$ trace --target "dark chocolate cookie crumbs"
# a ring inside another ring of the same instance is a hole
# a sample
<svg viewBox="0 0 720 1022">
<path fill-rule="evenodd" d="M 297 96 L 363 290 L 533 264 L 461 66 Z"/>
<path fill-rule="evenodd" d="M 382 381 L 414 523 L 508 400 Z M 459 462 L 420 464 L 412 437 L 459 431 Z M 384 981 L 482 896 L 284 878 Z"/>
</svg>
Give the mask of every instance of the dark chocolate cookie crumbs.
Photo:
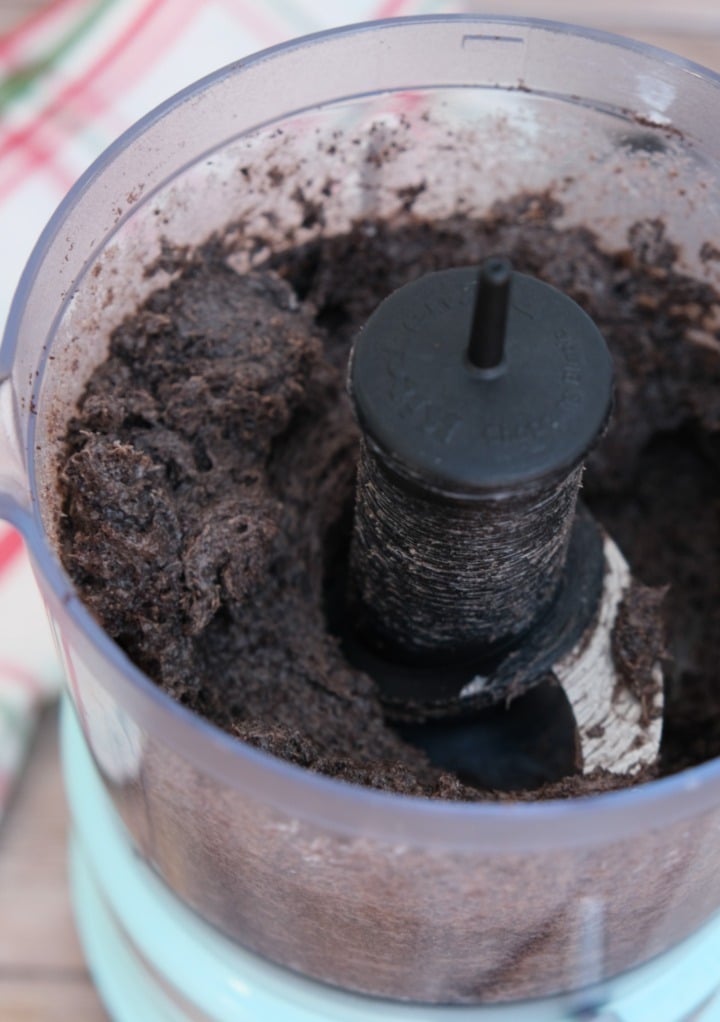
<svg viewBox="0 0 720 1022">
<path fill-rule="evenodd" d="M 653 588 L 634 582 L 625 594 L 619 606 L 612 637 L 612 654 L 618 677 L 617 685 L 627 687 L 640 703 L 642 727 L 647 727 L 654 713 L 655 698 L 661 683 L 655 672 L 657 668 L 657 650 L 665 648 L 663 617 L 660 611 L 667 592 L 666 588 Z"/>
<path fill-rule="evenodd" d="M 384 790 L 451 799 L 495 798 L 434 767 L 386 723 L 371 679 L 348 664 L 326 622 L 328 580 L 337 569 L 338 538 L 351 508 L 358 436 L 343 389 L 350 339 L 386 293 L 420 274 L 505 253 L 520 271 L 535 274 L 569 294 L 595 319 L 614 355 L 617 377 L 616 407 L 612 427 L 588 464 L 584 498 L 618 542 L 644 585 L 667 588 L 670 629 L 662 771 L 672 772 L 720 753 L 720 486 L 720 297 L 706 284 L 682 274 L 660 220 L 635 224 L 622 251 L 604 253 L 590 230 L 558 228 L 559 206 L 546 196 L 523 196 L 496 207 L 486 219 L 425 222 L 408 213 L 403 223 L 359 223 L 352 232 L 277 254 L 263 270 L 243 276 L 233 271 L 221 238 L 181 260 L 182 272 L 115 330 L 108 360 L 93 374 L 67 436 L 62 559 L 85 601 L 109 633 L 162 688 L 240 739 L 310 769 Z M 623 678 L 646 703 L 652 681 L 643 644 L 632 639 L 633 627 L 657 597 L 655 591 L 636 586 L 621 610 L 613 651 Z M 577 778 L 514 798 L 570 797 L 621 786 L 625 779 L 605 776 Z"/>
</svg>

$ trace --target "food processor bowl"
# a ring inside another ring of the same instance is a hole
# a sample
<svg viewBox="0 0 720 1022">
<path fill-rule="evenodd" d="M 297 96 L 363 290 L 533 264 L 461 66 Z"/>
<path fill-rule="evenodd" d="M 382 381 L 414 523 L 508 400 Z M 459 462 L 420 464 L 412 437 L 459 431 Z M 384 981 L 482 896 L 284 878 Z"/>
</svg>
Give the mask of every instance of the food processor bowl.
<svg viewBox="0 0 720 1022">
<path fill-rule="evenodd" d="M 276 252 L 378 217 L 481 215 L 494 203 L 524 192 L 545 192 L 563 206 L 562 224 L 588 226 L 608 249 L 623 248 L 629 225 L 640 219 L 661 217 L 687 271 L 717 286 L 720 264 L 699 257 L 720 226 L 720 77 L 688 62 L 640 44 L 559 23 L 456 15 L 392 20 L 340 29 L 284 44 L 215 73 L 166 102 L 119 139 L 72 189 L 39 241 L 16 294 L 0 356 L 0 420 L 6 453 L 0 471 L 0 512 L 23 531 L 65 665 L 72 704 L 106 790 L 138 855 L 188 908 L 242 947 L 327 984 L 389 999 L 448 1004 L 484 1004 L 542 997 L 597 984 L 673 948 L 708 922 L 720 907 L 720 764 L 716 761 L 634 788 L 582 799 L 521 804 L 450 804 L 369 790 L 314 774 L 248 747 L 171 700 L 127 658 L 84 607 L 58 558 L 62 440 L 87 378 L 105 356 L 113 327 L 178 270 L 173 255 L 221 230 L 233 239 L 233 264 L 242 272 Z"/>
</svg>

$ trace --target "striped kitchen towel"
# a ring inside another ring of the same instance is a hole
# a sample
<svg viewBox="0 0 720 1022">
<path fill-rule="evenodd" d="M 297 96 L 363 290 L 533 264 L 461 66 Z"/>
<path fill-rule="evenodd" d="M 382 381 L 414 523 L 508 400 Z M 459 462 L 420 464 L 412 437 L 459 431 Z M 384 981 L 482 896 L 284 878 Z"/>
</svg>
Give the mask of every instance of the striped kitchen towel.
<svg viewBox="0 0 720 1022">
<path fill-rule="evenodd" d="M 38 710 L 47 699 L 56 695 L 60 680 L 60 673 L 43 607 L 20 536 L 6 524 L 0 522 L 0 822 L 16 775 L 23 762 Z"/>
<path fill-rule="evenodd" d="M 262 48 L 305 33 L 352 22 L 412 14 L 461 11 L 469 5 L 433 0 L 348 0 L 332 4 L 324 0 L 56 0 L 0 41 L 0 322 L 4 324 L 14 288 L 34 242 L 60 199 L 94 158 L 125 128 L 174 92 L 216 68 Z M 0 522 L 0 822 L 24 759 L 40 707 L 58 693 L 61 675 L 39 595 L 19 535 Z M 7 454 L 0 446 L 0 466 Z"/>
</svg>

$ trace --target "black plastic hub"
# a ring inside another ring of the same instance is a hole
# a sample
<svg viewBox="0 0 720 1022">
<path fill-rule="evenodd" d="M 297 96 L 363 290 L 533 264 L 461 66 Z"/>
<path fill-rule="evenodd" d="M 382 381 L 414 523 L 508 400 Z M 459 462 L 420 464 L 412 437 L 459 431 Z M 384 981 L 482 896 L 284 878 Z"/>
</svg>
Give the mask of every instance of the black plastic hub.
<svg viewBox="0 0 720 1022">
<path fill-rule="evenodd" d="M 613 367 L 605 342 L 593 322 L 575 302 L 552 287 L 532 277 L 513 272 L 503 281 L 504 260 L 490 260 L 481 268 L 455 269 L 427 275 L 389 295 L 371 316 L 355 342 L 350 367 L 350 390 L 367 442 L 399 477 L 426 490 L 461 498 L 521 488 L 524 484 L 567 474 L 585 455 L 602 431 L 611 409 Z"/>
</svg>

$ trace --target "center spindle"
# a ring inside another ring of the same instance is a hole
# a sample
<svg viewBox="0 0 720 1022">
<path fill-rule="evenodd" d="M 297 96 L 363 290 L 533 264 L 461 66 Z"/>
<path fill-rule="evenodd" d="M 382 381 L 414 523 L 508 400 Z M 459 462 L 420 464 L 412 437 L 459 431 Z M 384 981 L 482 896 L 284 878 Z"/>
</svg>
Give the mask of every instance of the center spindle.
<svg viewBox="0 0 720 1022">
<path fill-rule="evenodd" d="M 481 267 L 429 274 L 394 293 L 379 306 L 355 341 L 348 385 L 363 433 L 350 560 L 350 602 L 358 630 L 374 648 L 399 661 L 453 661 L 473 655 L 486 656 L 514 646 L 546 615 L 558 592 L 571 537 L 583 460 L 605 426 L 611 405 L 612 363 L 603 338 L 589 317 L 572 300 L 539 280 L 514 272 L 506 259 L 492 258 Z"/>
</svg>

